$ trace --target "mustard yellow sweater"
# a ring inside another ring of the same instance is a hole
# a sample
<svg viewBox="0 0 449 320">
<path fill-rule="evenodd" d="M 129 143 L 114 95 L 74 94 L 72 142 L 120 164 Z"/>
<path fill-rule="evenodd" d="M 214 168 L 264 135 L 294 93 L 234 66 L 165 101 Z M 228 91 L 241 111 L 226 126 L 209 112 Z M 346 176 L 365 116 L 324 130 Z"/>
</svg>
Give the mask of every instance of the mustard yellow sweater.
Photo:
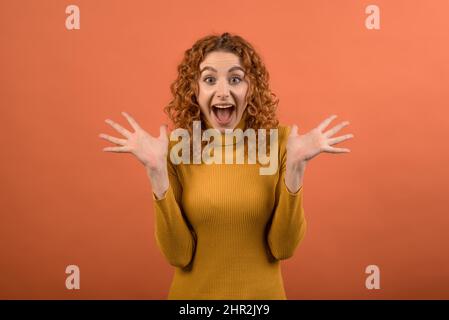
<svg viewBox="0 0 449 320">
<path fill-rule="evenodd" d="M 287 189 L 284 181 L 286 161 L 286 142 L 291 127 L 279 126 L 279 162 L 277 174 L 271 175 L 259 175 L 260 163 L 248 164 L 245 159 L 245 164 L 184 164 L 174 165 L 168 159 L 169 188 L 162 199 L 157 199 L 153 193 L 155 216 L 155 235 L 158 246 L 170 264 L 176 267 L 174 276 L 169 292 L 168 299 L 286 299 L 280 265 L 280 260 L 290 258 L 305 235 L 306 223 L 303 207 L 303 186 L 294 194 Z M 236 128 L 244 128 L 243 118 Z M 170 142 L 169 151 L 175 142 Z"/>
</svg>

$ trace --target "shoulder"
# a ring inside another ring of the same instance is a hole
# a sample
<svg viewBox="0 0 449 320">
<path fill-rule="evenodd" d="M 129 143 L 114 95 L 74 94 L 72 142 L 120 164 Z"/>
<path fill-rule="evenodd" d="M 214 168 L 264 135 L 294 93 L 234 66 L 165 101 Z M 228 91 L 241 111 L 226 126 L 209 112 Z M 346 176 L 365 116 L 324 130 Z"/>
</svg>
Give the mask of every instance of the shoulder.
<svg viewBox="0 0 449 320">
<path fill-rule="evenodd" d="M 282 134 L 280 133 L 287 134 L 290 132 L 291 127 L 287 125 L 281 124 L 279 124 L 277 128 L 278 128 L 279 134 L 280 135 Z"/>
<path fill-rule="evenodd" d="M 291 127 L 286 125 L 280 124 L 279 124 L 277 128 L 278 130 L 278 143 L 279 157 L 280 159 L 284 159 L 286 154 L 286 148 L 288 139 L 291 129 Z"/>
<path fill-rule="evenodd" d="M 278 138 L 281 144 L 286 142 L 286 140 L 287 140 L 291 130 L 291 127 L 287 125 L 279 124 L 277 128 L 278 130 Z"/>
</svg>

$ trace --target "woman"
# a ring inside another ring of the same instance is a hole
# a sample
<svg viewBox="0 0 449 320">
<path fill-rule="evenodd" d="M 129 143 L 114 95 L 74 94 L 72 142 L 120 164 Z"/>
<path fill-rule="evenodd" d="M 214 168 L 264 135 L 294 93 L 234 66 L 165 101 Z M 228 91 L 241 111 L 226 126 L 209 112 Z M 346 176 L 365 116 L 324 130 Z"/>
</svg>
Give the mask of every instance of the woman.
<svg viewBox="0 0 449 320">
<path fill-rule="evenodd" d="M 192 135 L 195 121 L 205 129 L 215 129 L 221 136 L 217 143 L 232 145 L 233 157 L 240 151 L 249 156 L 250 149 L 233 139 L 230 144 L 225 135 L 241 129 L 277 129 L 277 136 L 270 136 L 270 141 L 277 138 L 276 148 L 269 147 L 270 156 L 274 151 L 280 161 L 275 174 L 260 175 L 260 163 L 173 164 L 173 155 L 169 155 L 176 142 L 168 139 L 166 126 L 160 126 L 160 137 L 153 137 L 143 130 L 131 116 L 122 112 L 135 132 L 130 132 L 111 120 L 105 121 L 125 137 L 121 139 L 102 134 L 101 137 L 120 146 L 103 148 L 104 152 L 132 152 L 145 167 L 152 186 L 155 212 L 155 233 L 157 244 L 170 264 L 176 267 L 168 299 L 286 299 L 279 261 L 291 257 L 304 236 L 306 227 L 303 205 L 303 178 L 307 162 L 322 152 L 345 153 L 351 150 L 331 146 L 354 137 L 350 134 L 331 138 L 349 122 L 343 122 L 328 131 L 324 130 L 336 116 L 329 117 L 308 133 L 299 136 L 297 127 L 280 126 L 276 117 L 277 98 L 270 91 L 268 83 L 269 76 L 260 58 L 251 45 L 239 36 L 225 33 L 220 36 L 212 35 L 199 40 L 187 51 L 178 69 L 178 77 L 171 87 L 173 99 L 165 110 L 177 129 L 182 128 Z M 263 141 L 261 131 L 257 131 L 257 141 Z"/>
</svg>

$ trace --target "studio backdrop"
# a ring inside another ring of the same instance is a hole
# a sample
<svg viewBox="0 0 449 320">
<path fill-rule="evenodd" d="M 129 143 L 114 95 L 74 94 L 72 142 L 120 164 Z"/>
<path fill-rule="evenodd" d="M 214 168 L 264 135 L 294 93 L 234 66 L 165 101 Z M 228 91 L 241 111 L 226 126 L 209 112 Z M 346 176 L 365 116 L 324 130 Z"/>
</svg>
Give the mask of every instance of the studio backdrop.
<svg viewBox="0 0 449 320">
<path fill-rule="evenodd" d="M 297 125 L 300 133 L 306 132 L 334 113 L 338 118 L 333 122 L 350 121 L 350 126 L 341 133 L 354 133 L 354 138 L 340 145 L 351 149 L 350 154 L 322 154 L 307 165 L 304 182 L 304 210 L 308 225 L 305 237 L 291 258 L 281 261 L 287 299 L 449 299 L 449 214 L 447 206 L 449 173 L 448 166 L 449 111 L 449 2 L 444 0 L 374 1 L 305 1 L 281 0 L 209 1 L 27 0 L 0 0 L 0 143 L 0 299 L 166 299 L 174 270 L 158 249 L 154 234 L 154 211 L 151 185 L 143 166 L 132 155 L 103 152 L 103 148 L 112 144 L 98 138 L 99 133 L 117 134 L 104 120 L 109 119 L 131 129 L 121 112 L 129 112 L 151 135 L 158 135 L 162 123 L 173 127 L 163 109 L 171 99 L 170 84 L 176 79 L 178 66 L 186 50 L 202 36 L 227 32 L 242 36 L 253 45 L 262 58 L 270 75 L 270 87 L 279 99 L 278 114 L 281 125 Z"/>
</svg>

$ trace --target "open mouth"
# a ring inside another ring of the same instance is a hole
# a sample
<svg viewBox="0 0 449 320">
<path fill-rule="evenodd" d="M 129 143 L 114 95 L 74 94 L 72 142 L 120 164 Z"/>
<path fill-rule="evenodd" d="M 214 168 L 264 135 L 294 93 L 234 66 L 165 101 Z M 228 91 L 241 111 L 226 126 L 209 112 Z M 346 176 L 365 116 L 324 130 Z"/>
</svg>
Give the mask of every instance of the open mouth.
<svg viewBox="0 0 449 320">
<path fill-rule="evenodd" d="M 231 122 L 232 118 L 235 113 L 236 109 L 235 105 L 231 104 L 217 104 L 212 106 L 212 109 L 216 122 L 221 125 L 225 125 Z"/>
</svg>

